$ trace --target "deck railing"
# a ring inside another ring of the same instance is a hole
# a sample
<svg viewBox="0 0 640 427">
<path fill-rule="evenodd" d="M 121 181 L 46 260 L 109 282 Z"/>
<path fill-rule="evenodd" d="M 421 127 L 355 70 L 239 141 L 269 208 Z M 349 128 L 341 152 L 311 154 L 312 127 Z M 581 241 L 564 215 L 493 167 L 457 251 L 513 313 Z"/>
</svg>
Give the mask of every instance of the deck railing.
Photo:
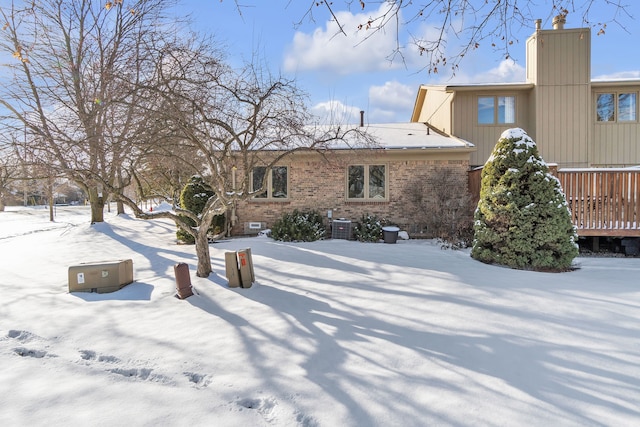
<svg viewBox="0 0 640 427">
<path fill-rule="evenodd" d="M 620 169 L 562 169 L 557 172 L 557 176 L 561 183 L 572 214 L 573 223 L 577 227 L 579 236 L 640 236 L 640 170 Z"/>
<path fill-rule="evenodd" d="M 577 169 L 564 169 L 556 170 L 552 168 L 551 172 L 558 177 L 566 197 L 571 213 L 573 222 L 580 236 L 598 236 L 629 237 L 640 236 L 640 170 L 630 169 L 607 169 L 603 168 Z M 469 172 L 469 189 L 474 204 L 479 200 L 481 168 Z"/>
</svg>

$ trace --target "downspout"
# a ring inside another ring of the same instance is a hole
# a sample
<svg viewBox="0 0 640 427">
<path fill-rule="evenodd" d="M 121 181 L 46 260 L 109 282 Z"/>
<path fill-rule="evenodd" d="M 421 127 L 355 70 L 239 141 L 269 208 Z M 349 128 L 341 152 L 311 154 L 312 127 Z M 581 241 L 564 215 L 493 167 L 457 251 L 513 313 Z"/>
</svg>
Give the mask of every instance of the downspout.
<svg viewBox="0 0 640 427">
<path fill-rule="evenodd" d="M 455 90 L 452 94 L 452 98 L 450 104 L 450 117 L 450 130 L 448 133 L 449 135 L 454 136 L 454 128 L 455 130 L 454 123 L 455 117 L 454 110 L 455 100 L 457 92 Z"/>
<path fill-rule="evenodd" d="M 237 221 L 236 212 L 236 200 L 235 196 L 236 190 L 236 173 L 237 169 L 235 165 L 232 168 L 232 188 L 234 193 L 234 197 L 231 208 L 231 227 L 235 227 Z"/>
</svg>

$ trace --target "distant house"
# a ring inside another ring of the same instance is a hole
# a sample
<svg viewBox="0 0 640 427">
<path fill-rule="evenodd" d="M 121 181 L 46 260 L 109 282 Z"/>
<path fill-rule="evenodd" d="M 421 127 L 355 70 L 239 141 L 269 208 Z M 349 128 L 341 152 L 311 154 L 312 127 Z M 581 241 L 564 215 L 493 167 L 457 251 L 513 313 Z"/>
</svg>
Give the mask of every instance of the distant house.
<svg viewBox="0 0 640 427">
<path fill-rule="evenodd" d="M 321 213 L 326 219 L 326 224 L 329 229 L 335 220 L 356 222 L 365 214 L 374 215 L 388 220 L 416 236 L 424 234 L 424 226 L 419 219 L 425 215 L 417 212 L 410 200 L 410 193 L 417 183 L 426 182 L 429 178 L 446 170 L 466 178 L 470 156 L 475 150 L 473 144 L 453 136 L 442 135 L 423 123 L 396 123 L 392 124 L 361 125 L 361 129 L 377 139 L 378 145 L 373 148 L 352 148 L 337 146 L 333 149 L 320 153 L 313 151 L 300 151 L 287 156 L 283 162 L 271 170 L 266 193 L 238 203 L 232 214 L 232 235 L 250 235 L 270 226 L 285 213 L 295 210 L 314 210 Z M 252 181 L 260 185 L 266 171 L 264 167 L 258 166 L 251 171 Z M 466 192 L 466 187 L 452 190 Z"/>
<path fill-rule="evenodd" d="M 597 81 L 591 80 L 591 34 L 589 28 L 564 29 L 564 19 L 556 19 L 552 30 L 542 30 L 538 19 L 535 32 L 526 41 L 526 82 L 505 84 L 423 85 L 419 89 L 411 121 L 426 123 L 447 134 L 471 141 L 478 149 L 471 156 L 471 166 L 484 165 L 501 133 L 507 128 L 522 127 L 536 142 L 545 161 L 559 164 L 559 168 L 610 167 L 624 167 L 640 165 L 640 126 L 638 106 L 640 79 L 631 80 Z"/>
</svg>

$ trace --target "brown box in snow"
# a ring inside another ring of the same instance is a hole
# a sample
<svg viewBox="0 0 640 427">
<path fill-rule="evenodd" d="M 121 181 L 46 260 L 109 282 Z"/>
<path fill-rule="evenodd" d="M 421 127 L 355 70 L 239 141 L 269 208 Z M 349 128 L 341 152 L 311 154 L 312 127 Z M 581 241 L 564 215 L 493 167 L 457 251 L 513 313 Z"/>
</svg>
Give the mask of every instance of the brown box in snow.
<svg viewBox="0 0 640 427">
<path fill-rule="evenodd" d="M 133 282 L 133 263 L 131 259 L 106 262 L 85 263 L 69 267 L 68 274 L 69 292 L 89 292 L 106 293 L 116 291 Z"/>
<path fill-rule="evenodd" d="M 252 258 L 251 253 L 251 248 L 248 248 L 237 252 L 238 261 L 240 272 L 241 286 L 244 288 L 250 288 L 255 280 L 254 273 Z"/>
<path fill-rule="evenodd" d="M 237 252 L 225 252 L 225 259 L 226 275 L 229 282 L 229 287 L 240 287 L 240 275 L 238 265 Z"/>
</svg>

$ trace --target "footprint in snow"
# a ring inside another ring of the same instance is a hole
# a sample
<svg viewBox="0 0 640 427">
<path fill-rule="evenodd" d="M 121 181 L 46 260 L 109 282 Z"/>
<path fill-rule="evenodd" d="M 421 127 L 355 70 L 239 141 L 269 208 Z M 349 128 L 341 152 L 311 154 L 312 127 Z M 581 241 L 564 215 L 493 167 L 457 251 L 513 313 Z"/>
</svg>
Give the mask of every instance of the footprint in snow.
<svg viewBox="0 0 640 427">
<path fill-rule="evenodd" d="M 191 383 L 193 383 L 196 388 L 204 388 L 208 386 L 211 382 L 211 379 L 206 376 L 208 375 L 189 372 L 183 372 L 183 373 Z"/>
<path fill-rule="evenodd" d="M 43 358 L 49 354 L 46 351 L 30 349 L 22 348 L 15 348 L 14 351 L 16 354 L 22 357 Z M 55 357 L 52 355 L 48 356 L 51 357 Z"/>
<path fill-rule="evenodd" d="M 7 334 L 7 338 L 11 338 L 24 343 L 25 342 L 29 342 L 33 340 L 42 340 L 42 338 L 38 336 L 27 331 L 17 330 L 10 330 Z"/>
<path fill-rule="evenodd" d="M 243 408 L 257 410 L 267 421 L 271 421 L 275 415 L 275 410 L 278 404 L 276 399 L 273 397 L 269 397 L 264 399 L 258 398 L 246 398 L 238 400 L 237 404 Z"/>
</svg>

